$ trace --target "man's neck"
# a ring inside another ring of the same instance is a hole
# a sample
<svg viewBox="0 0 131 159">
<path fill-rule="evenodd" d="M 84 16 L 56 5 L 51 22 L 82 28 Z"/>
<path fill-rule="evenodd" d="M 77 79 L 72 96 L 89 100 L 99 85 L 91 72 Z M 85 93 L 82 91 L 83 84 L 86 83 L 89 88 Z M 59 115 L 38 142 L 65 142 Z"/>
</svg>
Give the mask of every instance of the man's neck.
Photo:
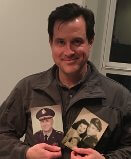
<svg viewBox="0 0 131 159">
<path fill-rule="evenodd" d="M 43 131 L 44 136 L 45 135 L 50 136 L 51 132 L 52 134 L 53 129 L 51 129 L 51 130 L 47 132 Z"/>
<path fill-rule="evenodd" d="M 83 71 L 72 74 L 65 74 L 61 72 L 59 72 L 59 78 L 60 82 L 68 88 L 71 88 L 79 83 L 79 81 L 83 78 L 87 71 L 87 65 Z"/>
</svg>

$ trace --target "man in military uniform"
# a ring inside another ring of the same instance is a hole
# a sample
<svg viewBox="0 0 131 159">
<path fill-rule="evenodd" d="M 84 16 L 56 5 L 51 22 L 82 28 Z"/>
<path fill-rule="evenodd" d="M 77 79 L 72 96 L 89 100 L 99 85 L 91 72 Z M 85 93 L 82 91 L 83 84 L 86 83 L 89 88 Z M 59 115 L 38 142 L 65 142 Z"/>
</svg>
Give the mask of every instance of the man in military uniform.
<svg viewBox="0 0 131 159">
<path fill-rule="evenodd" d="M 36 117 L 40 122 L 41 128 L 43 130 L 41 130 L 37 132 L 33 135 L 35 143 L 37 144 L 40 143 L 48 143 L 46 144 L 61 146 L 61 142 L 63 138 L 63 133 L 60 131 L 55 130 L 53 127 L 53 121 L 54 123 L 53 117 L 55 116 L 55 112 L 51 109 L 47 108 L 44 108 L 42 109 L 37 112 Z"/>
<path fill-rule="evenodd" d="M 97 135 L 102 129 L 102 124 L 100 120 L 101 119 L 96 118 L 92 118 L 90 122 L 89 127 L 87 129 L 87 136 L 81 140 L 78 144 L 78 147 L 87 148 L 94 148 L 96 145 L 98 141 Z"/>
</svg>

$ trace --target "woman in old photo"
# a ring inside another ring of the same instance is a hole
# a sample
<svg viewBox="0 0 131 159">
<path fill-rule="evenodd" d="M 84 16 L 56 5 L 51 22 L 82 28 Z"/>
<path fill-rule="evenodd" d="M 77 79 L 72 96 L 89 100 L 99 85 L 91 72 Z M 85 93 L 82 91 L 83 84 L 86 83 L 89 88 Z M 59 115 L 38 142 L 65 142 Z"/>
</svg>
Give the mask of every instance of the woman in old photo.
<svg viewBox="0 0 131 159">
<path fill-rule="evenodd" d="M 72 149 L 75 145 L 76 147 L 80 140 L 85 137 L 87 133 L 87 129 L 89 125 L 89 123 L 84 119 L 82 119 L 73 124 L 69 131 L 67 133 L 62 142 L 63 144 Z"/>
</svg>

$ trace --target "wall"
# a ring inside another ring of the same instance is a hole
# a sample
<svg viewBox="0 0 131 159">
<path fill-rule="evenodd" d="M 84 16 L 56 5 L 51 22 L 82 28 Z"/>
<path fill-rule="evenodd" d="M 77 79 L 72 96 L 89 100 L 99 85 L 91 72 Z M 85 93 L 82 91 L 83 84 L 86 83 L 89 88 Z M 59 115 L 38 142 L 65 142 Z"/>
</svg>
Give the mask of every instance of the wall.
<svg viewBox="0 0 131 159">
<path fill-rule="evenodd" d="M 96 19 L 95 36 L 94 43 L 92 51 L 91 61 L 93 61 L 93 62 L 98 69 L 100 69 L 100 63 L 102 56 L 101 52 L 102 48 L 103 38 L 105 23 L 106 18 L 105 20 L 107 5 L 107 1 L 109 2 L 109 0 L 102 0 L 98 0 L 97 10 Z"/>
<path fill-rule="evenodd" d="M 20 79 L 30 74 L 38 72 L 45 70 L 50 67 L 53 63 L 51 56 L 50 48 L 48 43 L 47 24 L 48 15 L 52 9 L 59 5 L 70 2 L 74 2 L 69 0 L 63 0 L 61 1 L 55 0 L 5 0 L 0 0 L 0 78 L 0 104 L 4 100 L 15 85 Z M 73 0 L 81 5 L 82 1 L 78 0 Z"/>
<path fill-rule="evenodd" d="M 51 10 L 60 5 L 66 3 L 71 2 L 75 2 L 81 5 L 86 1 L 78 0 L 60 0 L 62 1 L 56 0 L 0 0 L 0 92 L 1 90 L 0 97 L 0 105 L 4 101 L 10 92 L 19 80 L 28 75 L 48 69 L 53 63 L 51 56 L 51 52 L 48 41 L 47 26 L 47 22 L 48 16 Z M 93 10 L 96 16 L 97 14 L 97 10 L 98 0 L 87 0 L 87 6 Z"/>
</svg>

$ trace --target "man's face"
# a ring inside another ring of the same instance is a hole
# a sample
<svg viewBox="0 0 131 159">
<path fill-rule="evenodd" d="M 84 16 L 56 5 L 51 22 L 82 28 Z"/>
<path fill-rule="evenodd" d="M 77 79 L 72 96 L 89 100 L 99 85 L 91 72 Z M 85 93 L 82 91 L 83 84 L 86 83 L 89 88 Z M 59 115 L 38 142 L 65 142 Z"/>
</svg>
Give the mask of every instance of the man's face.
<svg viewBox="0 0 131 159">
<path fill-rule="evenodd" d="M 86 25 L 84 20 L 82 16 L 79 17 L 74 19 L 74 20 L 66 22 L 56 21 L 54 26 L 53 37 L 52 42 L 50 39 L 50 45 L 52 50 L 52 54 L 54 61 L 59 68 L 59 74 L 61 75 L 65 75 L 67 76 L 71 74 L 72 75 L 74 74 L 86 72 L 87 66 L 87 58 L 88 60 L 90 50 L 92 46 L 92 44 L 89 44 L 86 35 Z"/>
<path fill-rule="evenodd" d="M 90 123 L 89 127 L 87 129 L 87 135 L 92 136 L 98 135 L 96 134 L 99 132 L 97 128 L 94 124 Z"/>
<path fill-rule="evenodd" d="M 40 121 L 40 123 L 41 127 L 43 131 L 43 132 L 47 133 L 51 131 L 53 126 L 53 118 L 46 118 Z"/>
</svg>

